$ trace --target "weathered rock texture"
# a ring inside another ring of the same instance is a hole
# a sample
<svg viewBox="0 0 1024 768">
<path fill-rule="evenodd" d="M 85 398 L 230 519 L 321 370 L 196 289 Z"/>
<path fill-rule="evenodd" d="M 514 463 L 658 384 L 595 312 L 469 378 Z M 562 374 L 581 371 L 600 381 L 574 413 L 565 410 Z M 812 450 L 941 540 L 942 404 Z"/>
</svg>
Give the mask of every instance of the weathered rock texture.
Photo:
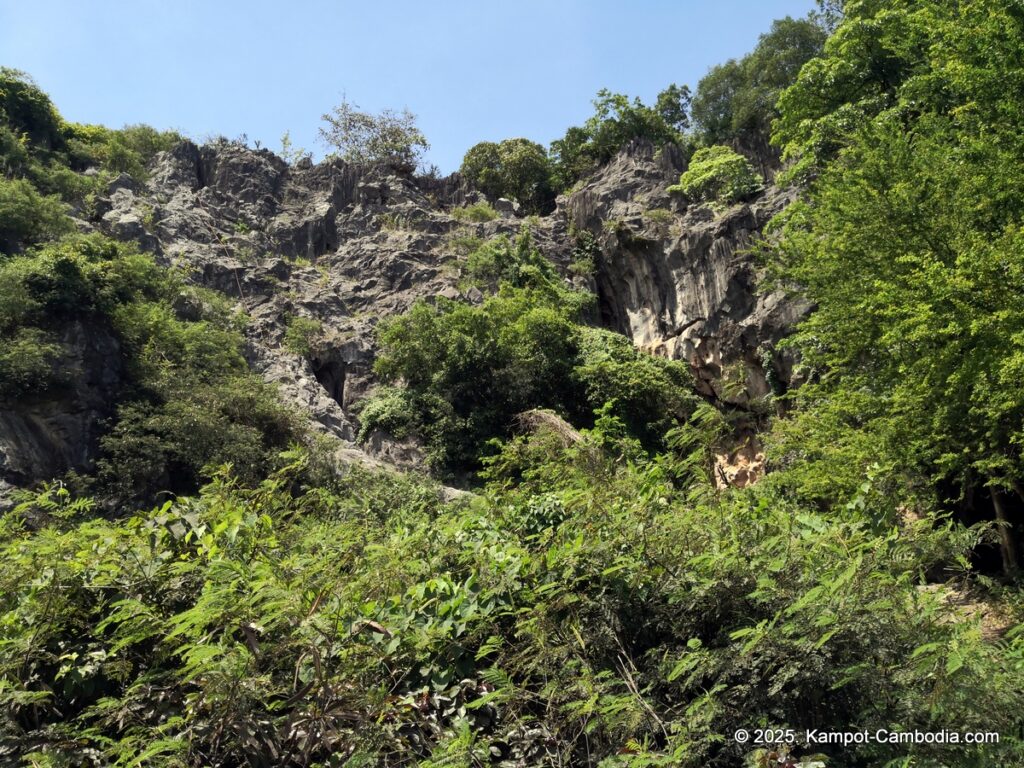
<svg viewBox="0 0 1024 768">
<path fill-rule="evenodd" d="M 360 167 L 336 160 L 290 166 L 272 153 L 225 142 L 200 147 L 187 141 L 157 158 L 145 185 L 123 176 L 112 182 L 92 221 L 80 223 L 154 251 L 161 263 L 185 268 L 196 281 L 236 299 L 251 319 L 247 332 L 249 362 L 291 402 L 308 413 L 314 426 L 351 444 L 357 433 L 356 405 L 373 388 L 374 328 L 381 319 L 405 311 L 416 299 L 442 296 L 480 301 L 479 292 L 460 288 L 460 262 L 452 238 L 468 234 L 485 239 L 503 233 L 513 236 L 524 223 L 515 205 L 501 202 L 502 216 L 488 223 L 459 222 L 450 210 L 480 196 L 463 188 L 457 175 L 441 180 L 416 178 L 382 167 Z M 537 246 L 561 268 L 568 266 L 580 232 L 593 232 L 598 247 L 595 278 L 587 283 L 598 292 L 602 320 L 651 352 L 689 360 L 703 392 L 736 405 L 746 404 L 789 376 L 787 362 L 773 348 L 803 310 L 775 295 L 757 293 L 757 271 L 745 250 L 768 219 L 785 204 L 786 196 L 774 190 L 748 204 L 717 211 L 670 198 L 664 189 L 676 181 L 682 165 L 678 153 L 638 144 L 628 148 L 560 203 L 552 215 L 528 221 Z M 22 402 L 0 414 L 0 478 L 22 484 L 91 464 L 101 423 L 115 397 L 119 372 L 99 358 L 114 360 L 111 337 L 85 335 L 67 341 L 69 367 L 86 372 L 69 383 L 68 396 L 58 401 Z M 301 315 L 321 321 L 325 333 L 309 358 L 291 353 L 281 344 L 290 320 Z M 417 448 L 376 435 L 351 456 L 370 454 L 399 465 L 418 462 Z"/>
<path fill-rule="evenodd" d="M 706 206 L 691 206 L 666 192 L 667 186 L 677 181 L 682 166 L 670 152 L 655 153 L 649 145 L 639 144 L 627 148 L 565 202 L 565 210 L 574 227 L 595 233 L 599 247 L 597 286 L 604 323 L 630 336 L 638 347 L 690 363 L 701 392 L 724 402 L 742 406 L 790 383 L 792 360 L 774 348 L 806 310 L 806 306 L 787 300 L 780 292 L 759 292 L 759 275 L 750 249 L 766 223 L 790 201 L 787 193 L 773 189 L 750 202 L 719 210 Z"/>
</svg>

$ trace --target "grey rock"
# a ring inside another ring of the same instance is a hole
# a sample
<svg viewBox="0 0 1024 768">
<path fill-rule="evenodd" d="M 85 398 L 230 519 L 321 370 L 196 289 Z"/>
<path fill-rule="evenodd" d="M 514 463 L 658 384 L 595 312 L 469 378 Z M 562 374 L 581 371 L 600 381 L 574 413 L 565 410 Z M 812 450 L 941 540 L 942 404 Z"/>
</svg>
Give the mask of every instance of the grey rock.
<svg viewBox="0 0 1024 768">
<path fill-rule="evenodd" d="M 377 433 L 363 447 L 354 443 L 359 428 L 356 405 L 379 385 L 373 373 L 378 322 L 407 310 L 417 301 L 442 296 L 479 303 L 482 293 L 460 288 L 460 258 L 448 243 L 453 232 L 485 238 L 519 233 L 518 206 L 504 199 L 494 203 L 503 216 L 486 223 L 461 222 L 449 215 L 453 207 L 484 200 L 457 176 L 416 178 L 387 167 L 353 165 L 336 158 L 291 166 L 269 152 L 221 142 L 200 147 L 187 140 L 155 158 L 145 186 L 119 176 L 97 202 L 94 226 L 115 237 L 138 242 L 156 253 L 161 263 L 185 268 L 197 282 L 232 298 L 248 315 L 246 356 L 252 368 L 277 386 L 283 399 L 307 414 L 314 429 L 341 440 L 340 457 L 376 465 L 418 466 L 423 458 L 418 446 Z M 787 194 L 773 189 L 751 203 L 721 210 L 688 205 L 666 193 L 684 166 L 682 153 L 671 147 L 659 151 L 635 141 L 570 195 L 560 196 L 555 212 L 530 222 L 533 243 L 564 273 L 567 282 L 597 293 L 600 320 L 651 352 L 689 361 L 702 392 L 741 406 L 766 392 L 770 380 L 788 382 L 792 363 L 775 346 L 807 308 L 757 288 L 761 276 L 745 251 L 769 218 L 788 202 Z M 120 382 L 115 339 L 97 331 L 89 341 L 81 332 L 67 341 L 69 368 L 79 371 L 67 393 L 0 406 L 0 481 L 22 484 L 91 465 L 102 420 L 108 416 Z M 325 332 L 308 360 L 282 348 L 287 317 L 298 314 L 319 319 Z M 578 232 L 590 231 L 597 240 L 596 275 L 583 277 L 569 272 Z M 184 296 L 173 305 L 180 318 L 196 317 L 199 308 Z"/>
<path fill-rule="evenodd" d="M 63 351 L 59 375 L 62 384 L 47 391 L 23 396 L 15 402 L 0 402 L 0 479 L 15 485 L 26 485 L 58 476 L 70 470 L 82 471 L 92 468 L 103 421 L 110 416 L 123 382 L 118 342 L 109 329 L 92 323 L 75 322 L 66 329 L 60 340 Z"/>
<path fill-rule="evenodd" d="M 519 204 L 511 200 L 504 198 L 499 198 L 493 202 L 494 209 L 502 216 L 508 218 L 520 216 L 520 208 Z"/>
<path fill-rule="evenodd" d="M 806 305 L 789 301 L 778 292 L 763 293 L 758 287 L 761 277 L 748 250 L 766 223 L 791 200 L 791 193 L 772 188 L 754 202 L 719 210 L 704 206 L 688 206 L 672 199 L 665 189 L 678 179 L 680 164 L 639 142 L 623 151 L 576 192 L 562 200 L 559 207 L 577 229 L 593 232 L 599 243 L 596 280 L 602 321 L 632 338 L 636 345 L 653 353 L 689 362 L 700 392 L 740 407 L 770 392 L 769 379 L 786 387 L 792 376 L 792 360 L 776 351 L 776 345 L 808 310 Z"/>
</svg>

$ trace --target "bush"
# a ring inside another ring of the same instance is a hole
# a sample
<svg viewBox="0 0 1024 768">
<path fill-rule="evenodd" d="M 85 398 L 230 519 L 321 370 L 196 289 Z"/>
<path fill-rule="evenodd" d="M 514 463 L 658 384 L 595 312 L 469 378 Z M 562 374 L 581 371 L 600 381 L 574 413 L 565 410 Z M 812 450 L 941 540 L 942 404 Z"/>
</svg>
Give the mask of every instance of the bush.
<svg viewBox="0 0 1024 768">
<path fill-rule="evenodd" d="M 312 356 L 314 346 L 323 332 L 322 323 L 315 319 L 296 315 L 288 320 L 282 343 L 285 348 L 294 354 L 304 357 Z"/>
<path fill-rule="evenodd" d="M 494 291 L 502 282 L 517 287 L 551 285 L 557 278 L 554 267 L 533 246 L 529 228 L 525 224 L 514 242 L 503 234 L 479 246 L 467 257 L 464 273 L 475 286 Z"/>
<path fill-rule="evenodd" d="M 359 413 L 360 427 L 357 440 L 364 443 L 375 430 L 381 430 L 400 440 L 410 436 L 414 430 L 416 422 L 416 412 L 407 390 L 395 387 L 381 387 L 374 395 L 363 402 Z"/>
<path fill-rule="evenodd" d="M 25 72 L 5 67 L 0 67 L 0 121 L 8 125 L 16 135 L 24 134 L 33 145 L 45 150 L 58 148 L 62 141 L 61 119 L 49 98 Z"/>
<path fill-rule="evenodd" d="M 0 177 L 0 252 L 10 254 L 19 251 L 26 246 L 59 236 L 71 230 L 73 226 L 65 211 L 65 207 L 57 197 L 40 195 L 32 184 L 25 180 Z"/>
<path fill-rule="evenodd" d="M 342 158 L 352 163 L 370 163 L 385 162 L 410 171 L 421 163 L 423 152 L 429 149 L 429 144 L 417 126 L 415 116 L 407 109 L 397 112 L 389 109 L 373 114 L 359 111 L 359 106 L 344 99 L 332 112 L 321 117 L 328 125 L 320 129 L 321 139 L 330 147 L 336 149 Z"/>
<path fill-rule="evenodd" d="M 180 498 L 125 520 L 105 520 L 61 487 L 46 487 L 0 518 L 0 677 L 1 757 L 27 756 L 42 765 L 76 765 L 84 752 L 110 764 L 327 766 L 342 751 L 352 764 L 484 765 L 501 760 L 517 765 L 719 767 L 757 764 L 749 746 L 721 737 L 754 723 L 832 732 L 848 729 L 1017 733 L 1020 722 L 1024 638 L 1018 631 L 996 643 L 984 641 L 979 622 L 943 603 L 956 592 L 944 586 L 920 589 L 920 573 L 965 555 L 978 533 L 930 520 L 876 533 L 857 510 L 840 520 L 756 489 L 717 497 L 706 484 L 675 485 L 676 454 L 655 461 L 621 460 L 615 420 L 607 417 L 596 430 L 560 436 L 554 423 L 505 445 L 492 463 L 492 484 L 474 499 L 443 503 L 438 488 L 393 474 L 351 470 L 342 478 L 319 469 L 313 456 L 290 451 L 286 467 L 250 488 L 222 471 L 195 498 Z M 998 744 L 871 744 L 779 747 L 781 753 L 825 752 L 828 768 L 850 768 L 908 760 L 921 765 L 1021 765 L 1020 740 L 1005 735 Z"/>
<path fill-rule="evenodd" d="M 126 371 L 112 429 L 102 437 L 98 490 L 129 500 L 147 499 L 158 491 L 194 491 L 206 465 L 234 462 L 240 475 L 251 479 L 268 470 L 274 456 L 302 433 L 294 416 L 279 405 L 273 392 L 249 370 L 242 355 L 243 340 L 226 302 L 213 294 L 184 286 L 179 277 L 128 245 L 92 236 L 73 238 L 0 263 L 0 334 L 7 342 L 0 356 L 0 387 L 9 397 L 42 390 L 57 381 L 61 350 L 53 340 L 72 323 L 87 322 L 112 334 L 120 344 L 121 361 L 104 361 Z M 184 294 L 202 309 L 200 319 L 181 320 L 175 309 L 176 300 Z M 97 371 L 83 371 L 84 377 L 99 376 Z"/>
<path fill-rule="evenodd" d="M 593 102 L 595 112 L 582 127 L 570 127 L 562 138 L 552 142 L 550 151 L 555 191 L 564 191 L 588 173 L 609 160 L 624 146 L 634 139 L 646 140 L 657 146 L 672 143 L 686 143 L 677 126 L 684 124 L 689 96 L 674 84 L 659 95 L 657 105 L 653 108 L 645 105 L 637 97 L 631 101 L 627 96 L 602 89 Z"/>
<path fill-rule="evenodd" d="M 488 440 L 509 435 L 518 413 L 544 407 L 582 427 L 594 423 L 595 412 L 610 402 L 609 413 L 624 422 L 627 433 L 651 450 L 663 445 L 665 431 L 689 415 L 694 406 L 688 369 L 683 363 L 655 358 L 637 350 L 624 336 L 580 325 L 593 296 L 565 289 L 554 268 L 531 246 L 527 229 L 514 244 L 500 236 L 471 255 L 466 269 L 482 284 L 498 292 L 478 306 L 454 302 L 418 303 L 406 314 L 383 323 L 380 328 L 381 352 L 374 369 L 388 382 L 405 384 L 406 392 L 402 399 L 389 390 L 372 414 L 401 413 L 402 430 L 416 434 L 425 443 L 434 466 L 446 472 L 479 467 Z"/>
<path fill-rule="evenodd" d="M 477 223 L 483 223 L 494 220 L 498 217 L 497 211 L 489 204 L 485 202 L 481 202 L 470 205 L 451 209 L 451 216 L 459 221 L 465 221 Z"/>
<path fill-rule="evenodd" d="M 467 181 L 492 199 L 505 197 L 518 201 L 528 213 L 544 213 L 552 207 L 554 197 L 551 182 L 551 166 L 543 146 L 523 138 L 507 139 L 499 143 L 485 142 L 478 143 L 467 152 L 461 165 L 460 172 Z"/>
<path fill-rule="evenodd" d="M 61 350 L 60 345 L 54 343 L 50 335 L 38 328 L 18 328 L 12 333 L 0 332 L 0 400 L 11 400 L 29 393 L 44 393 L 55 381 L 55 363 Z"/>
<path fill-rule="evenodd" d="M 119 130 L 93 125 L 67 124 L 65 130 L 69 162 L 72 168 L 83 170 L 89 167 L 96 167 L 112 173 L 126 173 L 136 179 L 142 180 L 146 178 L 148 164 L 157 153 L 168 150 L 183 139 L 179 133 L 172 131 L 162 132 L 143 124 L 127 126 Z"/>
<path fill-rule="evenodd" d="M 699 149 L 692 157 L 688 170 L 681 175 L 679 184 L 669 187 L 669 192 L 679 192 L 696 201 L 710 201 L 727 204 L 742 200 L 759 191 L 762 187 L 762 182 L 748 161 L 742 156 L 725 146 L 716 146 Z"/>
</svg>

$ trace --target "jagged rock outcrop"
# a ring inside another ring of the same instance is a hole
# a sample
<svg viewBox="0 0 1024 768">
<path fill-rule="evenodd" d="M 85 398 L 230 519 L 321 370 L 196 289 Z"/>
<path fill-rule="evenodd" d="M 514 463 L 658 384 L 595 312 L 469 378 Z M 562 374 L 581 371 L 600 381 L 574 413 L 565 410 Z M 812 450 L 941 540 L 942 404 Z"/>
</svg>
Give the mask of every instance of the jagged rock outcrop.
<svg viewBox="0 0 1024 768">
<path fill-rule="evenodd" d="M 761 292 L 755 260 L 749 249 L 767 222 L 790 201 L 790 193 L 772 188 L 755 200 L 720 210 L 704 205 L 689 205 L 666 191 L 683 169 L 680 158 L 669 152 L 656 152 L 649 144 L 637 143 L 627 148 L 561 204 L 575 229 L 594 233 L 598 247 L 596 279 L 603 321 L 632 338 L 637 345 L 652 352 L 689 362 L 701 391 L 724 402 L 741 406 L 791 382 L 793 360 L 775 347 L 807 309 L 778 292 Z"/>
<path fill-rule="evenodd" d="M 377 434 L 356 451 L 357 404 L 376 385 L 372 370 L 377 322 L 408 309 L 417 299 L 441 296 L 480 301 L 480 292 L 460 286 L 460 259 L 452 239 L 468 235 L 486 239 L 501 233 L 514 236 L 525 222 L 514 203 L 495 200 L 502 214 L 492 222 L 472 223 L 451 216 L 453 207 L 482 198 L 463 186 L 457 174 L 445 179 L 417 178 L 384 166 L 360 167 L 335 159 L 289 165 L 270 152 L 221 141 L 201 147 L 186 141 L 157 158 L 144 185 L 124 175 L 114 180 L 80 226 L 139 243 L 165 264 L 185 269 L 197 282 L 235 299 L 249 316 L 247 357 L 252 367 L 278 386 L 283 398 L 308 414 L 314 426 L 348 443 L 348 458 L 369 454 L 399 466 L 421 461 L 417 447 Z M 778 294 L 757 292 L 758 272 L 746 249 L 770 217 L 789 199 L 775 189 L 750 202 L 721 211 L 671 198 L 665 189 L 677 180 L 684 160 L 674 147 L 660 151 L 636 142 L 560 201 L 553 214 L 528 220 L 535 244 L 574 281 L 597 291 L 602 321 L 650 352 L 688 360 L 703 393 L 740 407 L 790 379 L 790 362 L 774 348 L 804 311 Z M 64 399 L 35 403 L 27 401 L 0 415 L 0 477 L 19 484 L 90 466 L 101 424 L 116 396 L 119 372 L 97 362 L 116 359 L 109 334 L 67 340 L 69 368 L 82 372 Z M 310 356 L 295 355 L 282 344 L 290 321 L 299 316 L 317 319 L 324 329 Z M 568 272 L 582 232 L 593 233 L 597 271 L 591 279 Z"/>
<path fill-rule="evenodd" d="M 500 233 L 514 235 L 521 225 L 510 207 L 505 217 L 484 224 L 459 221 L 450 215 L 450 208 L 472 198 L 455 177 L 421 180 L 385 167 L 359 167 L 337 159 L 289 166 L 269 151 L 257 151 L 229 143 L 198 147 L 186 141 L 158 158 L 145 188 L 114 184 L 103 204 L 99 226 L 113 236 L 135 240 L 155 251 L 163 262 L 186 268 L 199 282 L 238 300 L 250 318 L 247 334 L 250 365 L 279 387 L 284 398 L 309 414 L 316 425 L 344 441 L 353 441 L 357 432 L 352 407 L 373 387 L 374 327 L 383 318 L 403 312 L 417 299 L 437 296 L 460 297 L 458 257 L 449 240 L 453 234 L 470 234 L 485 239 Z M 290 352 L 281 344 L 290 319 L 300 315 L 321 321 L 324 331 L 310 360 Z M 562 220 L 551 218 L 534 225 L 534 241 L 554 259 L 560 259 L 567 241 Z M 391 460 L 417 456 L 409 446 L 394 446 L 378 435 L 368 449 Z"/>
</svg>

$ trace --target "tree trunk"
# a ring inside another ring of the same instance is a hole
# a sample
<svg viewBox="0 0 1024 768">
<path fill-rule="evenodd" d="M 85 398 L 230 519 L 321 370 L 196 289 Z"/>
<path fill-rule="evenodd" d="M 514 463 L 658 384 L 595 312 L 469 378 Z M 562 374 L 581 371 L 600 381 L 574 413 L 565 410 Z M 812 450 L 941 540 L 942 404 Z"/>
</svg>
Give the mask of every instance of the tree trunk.
<svg viewBox="0 0 1024 768">
<path fill-rule="evenodd" d="M 1000 537 L 1000 549 L 1002 557 L 1003 568 L 1005 575 L 1012 575 L 1017 571 L 1018 565 L 1015 532 L 1000 498 L 998 489 L 991 487 L 990 492 Z"/>
</svg>

